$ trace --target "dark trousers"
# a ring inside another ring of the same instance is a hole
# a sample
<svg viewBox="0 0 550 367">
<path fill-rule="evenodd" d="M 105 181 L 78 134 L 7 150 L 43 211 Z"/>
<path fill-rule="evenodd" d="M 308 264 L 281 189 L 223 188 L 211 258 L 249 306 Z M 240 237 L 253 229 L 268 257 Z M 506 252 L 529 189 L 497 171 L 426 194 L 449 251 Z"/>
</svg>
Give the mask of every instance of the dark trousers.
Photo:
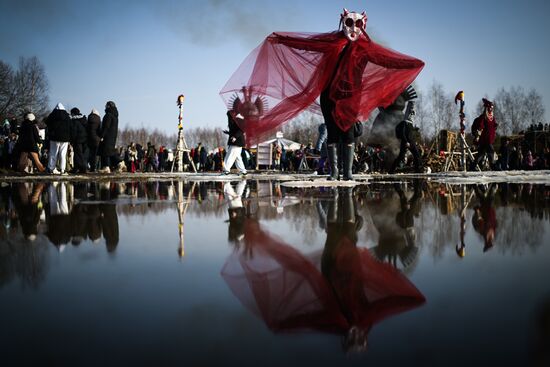
<svg viewBox="0 0 550 367">
<path fill-rule="evenodd" d="M 73 161 L 74 171 L 82 173 L 86 173 L 87 167 L 87 157 L 88 151 L 87 144 L 82 144 L 76 143 L 72 145 L 74 154 Z"/>
<path fill-rule="evenodd" d="M 394 172 L 398 165 L 405 157 L 407 149 L 410 150 L 413 157 L 413 162 L 415 170 L 419 170 L 421 165 L 420 162 L 420 155 L 416 146 L 414 142 L 409 143 L 409 145 L 407 148 L 407 143 L 405 140 L 401 140 L 400 149 L 399 155 L 397 157 L 394 161 L 392 166 L 389 172 Z"/>
<path fill-rule="evenodd" d="M 102 167 L 116 167 L 119 163 L 120 162 L 119 158 L 117 154 L 113 154 L 115 155 L 110 155 L 102 156 L 101 159 Z"/>
<path fill-rule="evenodd" d="M 98 164 L 97 156 L 98 146 L 96 145 L 88 145 L 88 162 L 90 169 L 91 173 L 97 170 L 97 162 Z"/>
<path fill-rule="evenodd" d="M 471 170 L 475 170 L 475 166 L 477 165 L 481 168 L 483 160 L 487 154 L 490 164 L 492 170 L 495 166 L 494 161 L 494 149 L 492 145 L 490 144 L 480 144 L 478 147 L 477 157 L 475 161 L 474 161 L 472 165 Z"/>
</svg>

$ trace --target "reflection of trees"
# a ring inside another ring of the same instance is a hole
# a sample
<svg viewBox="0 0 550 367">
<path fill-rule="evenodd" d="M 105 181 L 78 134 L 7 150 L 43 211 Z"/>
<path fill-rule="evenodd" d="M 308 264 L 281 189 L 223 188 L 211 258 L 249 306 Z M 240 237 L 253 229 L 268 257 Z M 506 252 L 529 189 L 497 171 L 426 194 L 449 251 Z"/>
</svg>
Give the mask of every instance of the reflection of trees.
<svg viewBox="0 0 550 367">
<path fill-rule="evenodd" d="M 497 216 L 499 220 L 498 245 L 498 250 L 504 253 L 509 251 L 513 254 L 521 254 L 525 249 L 534 250 L 542 245 L 544 229 L 547 224 L 542 220 L 536 219 L 529 215 L 523 210 L 519 208 L 504 207 L 497 210 Z"/>
</svg>

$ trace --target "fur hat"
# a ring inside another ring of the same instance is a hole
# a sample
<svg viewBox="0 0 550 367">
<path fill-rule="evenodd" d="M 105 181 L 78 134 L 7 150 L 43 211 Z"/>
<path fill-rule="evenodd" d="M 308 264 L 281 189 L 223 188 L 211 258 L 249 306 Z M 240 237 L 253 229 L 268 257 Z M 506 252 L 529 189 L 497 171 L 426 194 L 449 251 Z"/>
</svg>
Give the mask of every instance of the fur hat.
<svg viewBox="0 0 550 367">
<path fill-rule="evenodd" d="M 77 108 L 75 107 L 70 110 L 71 115 L 80 115 L 80 110 Z"/>
<path fill-rule="evenodd" d="M 494 103 L 485 98 L 482 98 L 482 101 L 485 108 L 492 107 L 494 107 Z"/>
<path fill-rule="evenodd" d="M 100 115 L 97 109 L 93 108 L 92 107 L 91 114 L 96 114 L 94 115 L 100 116 Z"/>
<path fill-rule="evenodd" d="M 35 115 L 32 113 L 28 113 L 25 115 L 25 119 L 32 122 L 33 121 L 35 120 Z"/>
</svg>

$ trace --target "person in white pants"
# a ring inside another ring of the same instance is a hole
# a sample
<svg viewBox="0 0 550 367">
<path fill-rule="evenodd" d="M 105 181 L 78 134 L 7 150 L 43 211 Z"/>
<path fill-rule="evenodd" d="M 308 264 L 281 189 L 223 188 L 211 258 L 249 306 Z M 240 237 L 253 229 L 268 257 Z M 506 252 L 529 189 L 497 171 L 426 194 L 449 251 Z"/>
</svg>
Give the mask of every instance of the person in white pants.
<svg viewBox="0 0 550 367">
<path fill-rule="evenodd" d="M 59 159 L 61 171 L 59 173 L 63 174 L 65 171 L 67 159 L 68 142 L 50 141 L 50 151 L 49 157 L 48 168 L 52 173 L 58 173 L 58 171 L 56 167 L 57 160 Z"/>
<path fill-rule="evenodd" d="M 224 162 L 223 174 L 229 174 L 234 163 L 241 175 L 246 175 L 247 171 L 242 159 L 241 154 L 245 141 L 243 132 L 240 128 L 236 121 L 238 119 L 242 120 L 242 116 L 239 114 L 236 115 L 234 111 L 227 111 L 228 121 L 228 129 L 223 132 L 229 135 L 228 142 L 228 146 Z"/>
<path fill-rule="evenodd" d="M 71 120 L 69 115 L 62 104 L 58 103 L 54 110 L 49 115 L 46 120 L 46 124 L 48 128 L 48 133 L 50 141 L 49 152 L 49 157 L 47 169 L 50 173 L 59 174 L 65 174 L 68 144 L 69 144 L 71 132 Z M 56 169 L 56 164 L 59 158 L 60 163 L 59 170 Z"/>
</svg>

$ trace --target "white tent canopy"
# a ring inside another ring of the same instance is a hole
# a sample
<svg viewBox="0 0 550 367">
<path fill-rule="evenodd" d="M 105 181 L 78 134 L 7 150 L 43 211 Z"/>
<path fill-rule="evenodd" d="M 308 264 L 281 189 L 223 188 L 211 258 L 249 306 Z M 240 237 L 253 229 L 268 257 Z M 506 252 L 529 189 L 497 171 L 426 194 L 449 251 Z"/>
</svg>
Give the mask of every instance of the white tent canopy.
<svg viewBox="0 0 550 367">
<path fill-rule="evenodd" d="M 283 137 L 279 138 L 276 138 L 265 141 L 258 144 L 261 146 L 275 144 L 280 145 L 286 150 L 296 150 L 300 148 L 301 144 L 288 139 L 282 138 Z M 258 145 L 254 145 L 250 148 L 256 148 L 257 146 Z"/>
</svg>

